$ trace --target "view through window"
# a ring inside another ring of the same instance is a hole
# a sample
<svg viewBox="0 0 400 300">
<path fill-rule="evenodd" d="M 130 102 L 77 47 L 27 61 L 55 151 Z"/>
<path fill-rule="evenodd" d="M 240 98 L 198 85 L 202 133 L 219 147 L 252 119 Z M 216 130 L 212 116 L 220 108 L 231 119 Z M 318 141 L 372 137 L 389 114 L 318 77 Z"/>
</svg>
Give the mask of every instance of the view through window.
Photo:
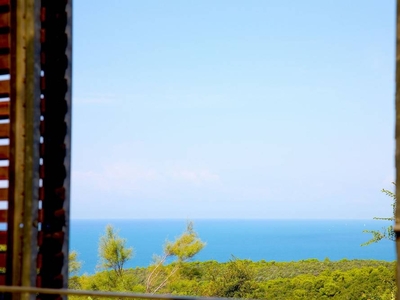
<svg viewBox="0 0 400 300">
<path fill-rule="evenodd" d="M 72 288 L 167 293 L 190 295 L 275 299 L 280 294 L 284 299 L 334 297 L 338 299 L 359 299 L 363 297 L 391 298 L 394 292 L 394 244 L 390 239 L 390 230 L 380 242 L 361 247 L 374 236 L 363 230 L 384 231 L 392 223 L 372 218 L 393 216 L 391 195 L 380 190 L 394 191 L 394 121 L 395 1 L 229 1 L 137 1 L 121 0 L 111 5 L 103 0 L 74 1 L 73 133 L 71 219 L 71 248 L 77 256 Z M 112 241 L 124 243 L 118 237 L 126 239 L 122 253 L 126 260 L 120 265 L 111 263 L 105 252 Z M 174 248 L 182 233 L 184 238 L 198 238 L 206 244 L 194 243 L 193 248 Z"/>
</svg>

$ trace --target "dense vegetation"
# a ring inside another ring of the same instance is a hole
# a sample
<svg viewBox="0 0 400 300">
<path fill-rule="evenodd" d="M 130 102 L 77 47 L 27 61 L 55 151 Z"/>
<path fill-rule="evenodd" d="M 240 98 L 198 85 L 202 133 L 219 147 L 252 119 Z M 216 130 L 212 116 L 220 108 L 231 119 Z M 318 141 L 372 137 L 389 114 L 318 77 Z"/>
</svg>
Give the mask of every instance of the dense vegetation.
<svg viewBox="0 0 400 300">
<path fill-rule="evenodd" d="M 323 261 L 312 259 L 295 262 L 286 262 L 262 261 L 256 262 L 232 258 L 230 262 L 220 263 L 215 261 L 197 262 L 177 262 L 159 267 L 160 275 L 158 281 L 163 281 L 179 263 L 179 268 L 157 292 L 164 294 L 210 296 L 262 299 L 394 299 L 395 289 L 395 263 L 371 260 L 343 260 L 334 262 L 327 259 Z M 113 270 L 105 270 L 92 275 L 73 276 L 70 280 L 70 287 L 76 289 L 91 290 L 137 292 L 146 292 L 146 282 L 151 267 L 143 268 L 125 269 L 120 276 Z"/>
<path fill-rule="evenodd" d="M 386 300 L 394 299 L 396 294 L 395 277 L 395 262 L 391 262 L 371 260 L 349 260 L 331 261 L 327 258 L 323 261 L 311 259 L 294 262 L 257 261 L 243 260 L 233 257 L 229 262 L 221 263 L 214 261 L 199 262 L 191 260 L 205 245 L 194 230 L 193 223 L 189 222 L 184 232 L 173 241 L 167 241 L 161 255 L 155 257 L 153 264 L 145 268 L 137 268 L 125 269 L 124 264 L 134 256 L 134 249 L 125 247 L 126 242 L 112 226 L 107 226 L 104 234 L 99 240 L 99 271 L 92 275 L 77 276 L 80 266 L 76 252 L 71 252 L 69 258 L 70 288 L 84 290 L 162 294 L 223 297 L 231 298 L 272 299 L 344 299 Z M 369 242 L 377 242 L 387 235 L 379 238 Z M 70 297 L 77 300 L 78 297 Z"/>
</svg>

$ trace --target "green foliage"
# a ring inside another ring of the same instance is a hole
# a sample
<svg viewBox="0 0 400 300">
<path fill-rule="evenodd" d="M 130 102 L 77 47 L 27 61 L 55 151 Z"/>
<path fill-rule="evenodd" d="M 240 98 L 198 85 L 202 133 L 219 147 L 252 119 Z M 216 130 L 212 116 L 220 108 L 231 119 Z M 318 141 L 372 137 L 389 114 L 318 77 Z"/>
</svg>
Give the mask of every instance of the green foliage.
<svg viewBox="0 0 400 300">
<path fill-rule="evenodd" d="M 188 222 L 186 230 L 182 235 L 177 238 L 173 242 L 167 241 L 164 247 L 164 255 L 167 257 L 175 256 L 180 262 L 186 261 L 190 259 L 198 253 L 204 248 L 205 244 L 206 243 L 202 242 L 193 228 L 193 222 Z"/>
<path fill-rule="evenodd" d="M 211 296 L 238 298 L 249 298 L 253 296 L 255 292 L 259 289 L 259 285 L 256 281 L 255 270 L 251 265 L 251 261 L 245 260 L 240 260 L 234 257 L 229 263 L 228 262 L 222 270 L 219 270 L 218 276 L 216 279 L 215 277 L 210 280 L 211 282 L 209 292 Z"/>
<path fill-rule="evenodd" d="M 68 268 L 69 276 L 72 276 L 77 275 L 81 267 L 82 263 L 79 261 L 78 260 L 78 254 L 77 252 L 73 250 L 74 251 L 70 251 L 68 258 Z"/>
<path fill-rule="evenodd" d="M 146 282 L 146 293 L 155 293 L 165 286 L 169 280 L 170 280 L 176 275 L 180 268 L 182 263 L 192 258 L 204 248 L 205 244 L 198 236 L 193 227 L 193 222 L 188 222 L 184 233 L 173 241 L 167 241 L 163 250 L 163 255 L 155 257 L 153 266 L 149 267 L 149 272 L 145 282 Z M 169 267 L 168 268 L 164 267 L 164 264 L 168 258 L 176 258 L 176 262 Z"/>
<path fill-rule="evenodd" d="M 78 259 L 78 253 L 75 251 L 70 251 L 68 258 L 68 270 L 69 274 L 68 287 L 71 289 L 80 289 L 79 279 L 78 274 L 82 264 Z"/>
<path fill-rule="evenodd" d="M 178 262 L 161 266 L 162 274 L 167 275 L 179 264 L 179 271 L 174 274 L 158 292 L 163 294 L 220 297 L 284 300 L 301 299 L 374 299 L 388 300 L 393 298 L 396 292 L 395 283 L 395 262 L 390 262 L 371 260 L 348 260 L 344 259 L 339 261 L 309 259 L 296 262 L 275 262 L 242 260 L 235 257 L 228 262 L 222 264 L 215 261 L 197 262 Z M 144 283 L 149 273 L 155 266 L 145 268 L 137 268 L 125 270 L 123 277 L 115 282 L 110 281 L 110 271 L 104 271 L 91 275 L 85 275 L 78 277 L 78 282 L 81 289 L 92 290 L 104 290 L 130 292 L 146 292 L 146 287 Z"/>
<path fill-rule="evenodd" d="M 364 246 L 369 245 L 373 243 L 376 243 L 384 239 L 392 240 L 393 242 L 395 239 L 394 227 L 391 224 L 390 226 L 382 228 L 382 230 L 381 231 L 373 230 L 364 230 L 363 232 L 367 233 L 372 234 L 372 238 L 368 241 L 362 244 L 361 246 Z M 381 220 L 390 221 L 393 223 L 395 219 L 396 207 L 396 194 L 388 190 L 382 188 L 381 192 L 382 192 L 391 198 L 392 198 L 392 210 L 393 212 L 392 217 L 385 217 L 387 218 L 379 217 L 374 217 L 373 219 L 377 220 Z M 394 181 L 392 185 L 395 185 Z"/>
<path fill-rule="evenodd" d="M 163 249 L 163 255 L 157 258 L 151 266 L 144 268 L 123 269 L 124 264 L 132 255 L 133 250 L 127 248 L 125 239 L 120 238 L 112 226 L 107 226 L 105 234 L 100 238 L 99 253 L 101 260 L 101 270 L 93 275 L 71 276 L 69 284 L 70 288 L 77 289 L 101 291 L 115 291 L 141 293 L 145 292 L 178 295 L 256 299 L 290 300 L 295 299 L 375 299 L 387 300 L 393 299 L 396 294 L 395 273 L 395 262 L 390 262 L 371 260 L 353 260 L 343 259 L 339 261 L 333 261 L 327 258 L 321 261 L 317 259 L 308 259 L 295 262 L 258 261 L 244 260 L 234 257 L 226 263 L 219 263 L 215 261 L 190 261 L 198 252 L 202 250 L 205 244 L 193 229 L 193 223 L 189 222 L 184 233 L 172 241 L 167 241 Z M 78 261 L 76 252 L 72 251 L 70 258 L 70 274 L 76 274 L 80 265 Z M 72 296 L 71 300 L 88 300 L 87 298 Z M 89 300 L 100 300 L 92 296 Z"/>
<path fill-rule="evenodd" d="M 111 225 L 107 225 L 104 235 L 100 237 L 99 248 L 99 256 L 100 260 L 99 267 L 105 270 L 113 270 L 115 274 L 110 274 L 110 276 L 115 275 L 118 277 L 122 277 L 124 269 L 123 270 L 124 265 L 128 260 L 132 258 L 133 254 L 133 248 L 127 248 L 125 245 L 127 240 L 119 237 L 118 232 Z"/>
</svg>

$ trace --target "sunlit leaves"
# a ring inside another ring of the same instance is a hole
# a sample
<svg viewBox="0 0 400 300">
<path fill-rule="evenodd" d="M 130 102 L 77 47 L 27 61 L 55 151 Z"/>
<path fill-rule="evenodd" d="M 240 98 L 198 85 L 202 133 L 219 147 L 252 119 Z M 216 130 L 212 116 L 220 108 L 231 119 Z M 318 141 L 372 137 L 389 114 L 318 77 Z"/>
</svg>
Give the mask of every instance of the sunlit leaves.
<svg viewBox="0 0 400 300">
<path fill-rule="evenodd" d="M 116 275 L 122 277 L 124 264 L 133 257 L 133 248 L 126 248 L 126 239 L 119 237 L 118 232 L 111 225 L 107 225 L 104 235 L 100 237 L 99 248 L 99 254 L 100 262 L 99 267 L 102 269 L 111 270 L 115 271 Z"/>
<path fill-rule="evenodd" d="M 149 273 L 146 280 L 146 292 L 151 293 L 156 293 L 170 281 L 173 276 L 177 273 L 181 266 L 181 263 L 187 261 L 193 257 L 204 248 L 205 244 L 198 236 L 193 227 L 193 222 L 188 222 L 185 232 L 173 241 L 167 241 L 164 247 L 163 255 L 159 256 L 155 256 L 154 263 L 149 269 Z M 168 258 L 176 258 L 176 262 L 171 269 L 166 269 L 162 267 Z"/>
<path fill-rule="evenodd" d="M 164 252 L 166 256 L 174 256 L 180 261 L 185 261 L 191 258 L 201 251 L 205 245 L 197 235 L 197 234 L 193 229 L 193 223 L 189 221 L 186 231 L 172 242 L 168 241 L 167 242 L 164 248 Z"/>
<path fill-rule="evenodd" d="M 70 276 L 78 275 L 77 274 L 81 267 L 82 262 L 78 261 L 78 253 L 75 251 L 70 251 L 68 258 L 68 271 Z"/>
</svg>

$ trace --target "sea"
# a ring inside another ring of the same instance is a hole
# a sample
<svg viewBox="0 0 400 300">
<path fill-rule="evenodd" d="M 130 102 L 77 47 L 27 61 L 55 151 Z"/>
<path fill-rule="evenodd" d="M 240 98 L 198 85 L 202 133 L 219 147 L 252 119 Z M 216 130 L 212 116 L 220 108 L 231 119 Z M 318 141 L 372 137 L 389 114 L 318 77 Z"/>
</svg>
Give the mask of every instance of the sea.
<svg viewBox="0 0 400 300">
<path fill-rule="evenodd" d="M 313 258 L 323 260 L 327 258 L 333 261 L 344 259 L 369 259 L 391 261 L 395 261 L 395 247 L 394 242 L 385 240 L 361 248 L 361 244 L 369 240 L 372 236 L 362 230 L 379 230 L 392 223 L 386 221 L 372 220 L 261 220 L 205 219 L 193 220 L 195 230 L 207 246 L 192 259 L 200 261 L 214 260 L 220 262 L 226 262 L 234 258 L 258 261 L 262 260 L 269 261 L 284 262 L 304 260 Z M 126 246 L 134 248 L 134 257 L 126 263 L 126 268 L 145 267 L 152 263 L 154 255 L 161 255 L 163 246 L 167 240 L 172 241 L 184 232 L 188 220 L 166 219 L 96 220 L 71 220 L 70 235 L 70 249 L 78 252 L 78 258 L 82 263 L 80 274 L 94 274 L 98 269 L 98 245 L 100 236 L 104 234 L 105 227 L 109 224 L 118 230 L 119 236 L 126 239 Z"/>
</svg>

